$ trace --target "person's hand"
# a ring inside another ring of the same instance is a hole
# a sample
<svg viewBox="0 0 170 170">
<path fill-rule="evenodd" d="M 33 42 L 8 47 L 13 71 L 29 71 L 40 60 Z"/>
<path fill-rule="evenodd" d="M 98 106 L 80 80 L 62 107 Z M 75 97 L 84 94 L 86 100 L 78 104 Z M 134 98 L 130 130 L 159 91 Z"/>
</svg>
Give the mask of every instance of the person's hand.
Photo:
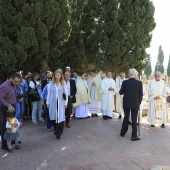
<svg viewBox="0 0 170 170">
<path fill-rule="evenodd" d="M 73 96 L 68 96 L 71 98 L 73 98 Z"/>
<path fill-rule="evenodd" d="M 47 105 L 48 110 L 50 105 L 48 104 L 47 104 Z"/>
<path fill-rule="evenodd" d="M 8 105 L 8 109 L 7 112 L 14 112 L 15 110 L 15 108 L 14 107 L 10 105 L 9 107 Z"/>
<path fill-rule="evenodd" d="M 93 81 L 92 86 L 96 86 L 96 85 Z"/>
<path fill-rule="evenodd" d="M 67 105 L 65 105 L 65 110 L 67 107 Z"/>
<path fill-rule="evenodd" d="M 23 103 L 23 98 L 19 99 L 20 104 L 22 101 Z"/>
<path fill-rule="evenodd" d="M 114 91 L 114 88 L 111 87 L 107 89 L 110 91 Z"/>
<path fill-rule="evenodd" d="M 44 105 L 44 99 L 42 99 L 42 105 Z"/>
<path fill-rule="evenodd" d="M 12 124 L 11 127 L 15 128 L 16 127 L 15 124 Z"/>
<path fill-rule="evenodd" d="M 157 100 L 162 99 L 158 96 L 157 96 L 153 99 Z"/>
</svg>

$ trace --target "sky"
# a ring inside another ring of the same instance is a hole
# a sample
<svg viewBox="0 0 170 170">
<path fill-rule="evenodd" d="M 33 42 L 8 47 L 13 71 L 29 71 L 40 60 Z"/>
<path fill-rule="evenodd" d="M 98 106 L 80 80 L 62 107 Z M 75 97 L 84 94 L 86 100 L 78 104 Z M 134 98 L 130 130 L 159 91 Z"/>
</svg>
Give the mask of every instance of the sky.
<svg viewBox="0 0 170 170">
<path fill-rule="evenodd" d="M 155 66 L 157 59 L 159 46 L 162 45 L 162 47 L 164 54 L 164 68 L 167 68 L 170 52 L 170 0 L 152 0 L 153 3 L 155 7 L 155 12 L 154 16 L 156 24 L 156 26 L 152 33 L 152 40 L 150 46 L 151 47 L 146 50 L 147 52 L 147 53 L 151 55 L 151 62 L 152 68 L 155 68 Z"/>
</svg>

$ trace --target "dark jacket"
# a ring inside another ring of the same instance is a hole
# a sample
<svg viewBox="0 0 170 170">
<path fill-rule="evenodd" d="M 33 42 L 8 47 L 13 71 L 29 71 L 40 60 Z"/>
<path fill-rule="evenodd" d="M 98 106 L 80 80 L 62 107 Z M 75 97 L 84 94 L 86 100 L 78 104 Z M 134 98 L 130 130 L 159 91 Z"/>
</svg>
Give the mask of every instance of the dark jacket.
<svg viewBox="0 0 170 170">
<path fill-rule="evenodd" d="M 119 90 L 120 95 L 124 95 L 123 98 L 123 108 L 130 109 L 139 109 L 139 107 L 141 103 L 143 95 L 143 89 L 142 82 L 138 80 L 137 80 L 134 78 L 130 78 L 130 79 L 123 81 L 120 91 Z"/>
<path fill-rule="evenodd" d="M 46 79 L 42 80 L 41 85 L 42 92 L 44 88 L 51 80 L 47 81 L 49 80 Z"/>
<path fill-rule="evenodd" d="M 75 94 L 76 96 L 77 89 L 76 85 L 75 80 L 71 79 L 69 80 L 70 82 L 70 95 L 73 96 L 72 101 L 72 103 L 76 103 L 76 99 Z"/>
</svg>

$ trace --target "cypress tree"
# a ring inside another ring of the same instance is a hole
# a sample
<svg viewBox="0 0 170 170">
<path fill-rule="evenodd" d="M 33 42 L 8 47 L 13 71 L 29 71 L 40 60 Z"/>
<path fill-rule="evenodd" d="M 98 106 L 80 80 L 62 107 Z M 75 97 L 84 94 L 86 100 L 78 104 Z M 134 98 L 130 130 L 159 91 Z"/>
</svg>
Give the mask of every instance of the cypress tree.
<svg viewBox="0 0 170 170">
<path fill-rule="evenodd" d="M 164 71 L 164 67 L 163 65 L 164 59 L 164 55 L 161 44 L 159 47 L 158 54 L 157 62 L 155 68 L 155 72 L 158 71 L 160 71 L 163 75 Z"/>
<path fill-rule="evenodd" d="M 70 30 L 68 7 L 68 3 L 67 0 L 27 0 L 23 1 L 19 0 L 0 0 L 0 44 L 1 48 L 0 55 L 0 61 L 1 71 L 5 73 L 16 70 L 31 71 L 40 71 L 44 62 L 48 61 L 49 56 L 54 56 L 54 51 L 57 51 L 61 43 L 65 41 L 68 38 Z"/>
<path fill-rule="evenodd" d="M 151 75 L 152 71 L 150 57 L 150 55 L 148 55 L 147 60 L 147 64 L 145 68 L 144 72 L 147 77 Z"/>
<path fill-rule="evenodd" d="M 85 4 L 87 0 L 70 0 L 70 6 L 71 10 L 70 21 L 72 28 L 69 39 L 61 46 L 61 52 L 62 50 L 61 59 L 62 65 L 65 66 L 69 65 L 72 69 L 74 69 L 78 71 L 86 71 L 88 66 L 88 59 L 85 55 L 84 51 L 84 47 L 82 33 L 80 26 L 81 18 L 82 18 L 83 10 Z"/>
<path fill-rule="evenodd" d="M 95 47 L 98 45 L 95 52 L 93 59 L 96 65 L 105 71 L 110 70 L 116 74 L 122 71 L 126 71 L 130 68 L 135 68 L 139 71 L 143 70 L 146 64 L 146 60 L 147 56 L 145 49 L 149 47 L 152 36 L 151 33 L 155 26 L 154 15 L 154 6 L 150 0 L 111 0 L 113 1 L 107 0 L 88 0 L 87 4 L 89 9 L 91 9 L 89 13 L 94 15 L 93 16 L 95 26 L 91 33 L 91 36 L 88 36 L 91 47 Z M 85 49 L 90 51 L 92 48 L 88 48 L 90 49 Z"/>
<path fill-rule="evenodd" d="M 169 54 L 169 58 L 167 70 L 167 74 L 170 78 L 170 56 Z"/>
</svg>

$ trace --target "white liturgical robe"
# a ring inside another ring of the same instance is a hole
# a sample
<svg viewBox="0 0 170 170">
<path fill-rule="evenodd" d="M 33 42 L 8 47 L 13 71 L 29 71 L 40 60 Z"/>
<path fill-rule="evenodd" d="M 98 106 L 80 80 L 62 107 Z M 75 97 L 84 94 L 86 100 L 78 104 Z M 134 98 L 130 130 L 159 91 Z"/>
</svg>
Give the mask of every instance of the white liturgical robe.
<svg viewBox="0 0 170 170">
<path fill-rule="evenodd" d="M 114 96 L 116 93 L 116 86 L 115 81 L 111 78 L 106 77 L 106 78 L 102 80 L 101 87 L 100 91 L 102 95 L 101 104 L 101 106 L 102 114 L 107 116 L 112 117 L 113 110 L 115 109 L 114 104 Z M 111 87 L 114 88 L 114 91 L 110 91 L 107 89 Z"/>
<path fill-rule="evenodd" d="M 123 95 L 120 95 L 119 92 L 121 88 L 122 84 L 123 81 L 127 79 L 118 78 L 116 81 L 116 108 L 117 114 L 118 112 L 121 116 L 123 112 Z"/>
<path fill-rule="evenodd" d="M 165 82 L 161 79 L 160 81 L 156 81 L 155 79 L 151 81 L 148 88 L 148 95 L 149 99 L 148 108 L 148 121 L 150 125 L 154 125 L 156 123 L 161 124 L 165 124 L 167 122 L 166 109 L 166 97 L 165 86 Z M 162 99 L 157 100 L 153 99 L 157 96 L 158 96 Z"/>
<path fill-rule="evenodd" d="M 100 91 L 101 81 L 102 81 L 100 77 L 101 76 L 97 76 L 93 77 L 90 77 L 88 81 L 88 85 L 90 93 L 91 100 L 91 104 L 89 106 L 89 112 L 93 114 L 95 113 L 96 114 L 100 112 L 101 108 L 101 95 Z M 97 84 L 94 86 L 91 84 L 93 83 Z"/>
</svg>

